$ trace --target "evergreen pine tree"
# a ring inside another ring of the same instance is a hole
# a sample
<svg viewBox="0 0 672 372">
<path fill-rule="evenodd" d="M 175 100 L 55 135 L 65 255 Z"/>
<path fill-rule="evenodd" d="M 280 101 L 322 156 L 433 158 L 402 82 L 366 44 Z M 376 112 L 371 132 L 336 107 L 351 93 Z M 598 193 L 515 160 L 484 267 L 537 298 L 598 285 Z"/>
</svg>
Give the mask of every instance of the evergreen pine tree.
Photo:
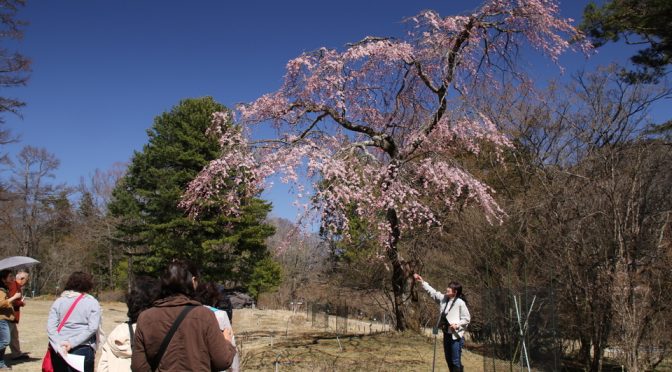
<svg viewBox="0 0 672 372">
<path fill-rule="evenodd" d="M 206 129 L 210 126 L 212 113 L 227 109 L 209 97 L 183 100 L 170 111 L 155 118 L 153 127 L 148 130 L 149 141 L 140 152 L 135 153 L 126 175 L 116 187 L 109 208 L 111 215 L 117 219 L 116 241 L 128 253 L 135 257 L 132 270 L 136 272 L 155 272 L 161 270 L 173 258 L 185 258 L 200 264 L 207 279 L 225 280 L 238 285 L 245 284 L 258 263 L 269 257 L 265 244 L 266 238 L 274 233 L 274 228 L 263 221 L 271 208 L 271 204 L 256 198 L 247 201 L 240 215 L 235 218 L 226 218 L 213 211 L 200 214 L 197 220 L 190 219 L 178 206 L 181 196 L 187 185 L 209 161 L 217 158 L 219 150 L 217 140 L 206 135 Z"/>
<path fill-rule="evenodd" d="M 93 198 L 91 193 L 87 191 L 83 191 L 82 195 L 79 203 L 78 214 L 80 218 L 85 220 L 97 217 L 98 212 L 94 203 Z"/>
</svg>

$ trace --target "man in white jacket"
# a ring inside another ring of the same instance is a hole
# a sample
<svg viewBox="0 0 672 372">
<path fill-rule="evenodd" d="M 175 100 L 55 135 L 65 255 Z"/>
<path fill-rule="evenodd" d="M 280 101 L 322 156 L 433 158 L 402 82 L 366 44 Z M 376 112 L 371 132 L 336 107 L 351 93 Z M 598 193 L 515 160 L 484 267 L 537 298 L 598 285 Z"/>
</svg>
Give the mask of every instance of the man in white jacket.
<svg viewBox="0 0 672 372">
<path fill-rule="evenodd" d="M 464 345 L 464 333 L 470 321 L 470 315 L 465 301 L 463 300 L 461 283 L 455 282 L 451 282 L 444 293 L 437 291 L 426 282 L 422 278 L 419 274 L 414 274 L 414 278 L 417 282 L 421 282 L 423 287 L 428 293 L 439 305 L 443 320 L 447 326 L 442 327 L 444 334 L 444 355 L 450 371 L 453 372 L 463 372 L 463 367 L 461 361 L 461 352 Z"/>
</svg>

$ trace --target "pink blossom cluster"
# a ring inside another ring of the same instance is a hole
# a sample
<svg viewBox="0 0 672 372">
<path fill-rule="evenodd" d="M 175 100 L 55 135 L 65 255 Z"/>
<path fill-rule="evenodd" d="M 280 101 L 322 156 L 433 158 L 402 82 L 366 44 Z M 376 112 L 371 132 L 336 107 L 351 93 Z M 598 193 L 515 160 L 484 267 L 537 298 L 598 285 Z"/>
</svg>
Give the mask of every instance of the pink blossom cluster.
<svg viewBox="0 0 672 372">
<path fill-rule="evenodd" d="M 559 9 L 556 0 L 492 0 L 486 2 L 479 10 L 468 16 L 458 16 L 442 17 L 434 11 L 426 11 L 412 18 L 415 28 L 413 33 L 419 47 L 416 53 L 417 58 L 426 62 L 448 60 L 452 56 L 456 58 L 455 63 L 459 63 L 461 68 L 457 75 L 453 76 L 457 83 L 464 83 L 480 74 L 485 78 L 490 78 L 487 64 L 499 64 L 506 65 L 507 52 L 526 44 L 541 51 L 555 62 L 562 53 L 571 48 L 577 49 L 588 54 L 592 46 L 572 24 L 572 19 L 559 17 Z M 464 33 L 468 33 L 469 43 L 456 56 L 455 51 L 456 42 Z M 431 75 L 439 80 L 445 71 L 436 70 L 438 75 Z"/>
<path fill-rule="evenodd" d="M 389 40 L 376 40 L 371 42 L 359 43 L 348 49 L 343 55 L 345 60 L 355 61 L 373 57 L 385 61 L 389 61 L 393 63 L 397 61 L 413 61 L 414 47 L 408 43 Z"/>
<path fill-rule="evenodd" d="M 288 103 L 287 99 L 281 94 L 275 93 L 277 94 L 266 94 L 259 98 L 253 103 L 249 105 L 238 105 L 237 110 L 242 120 L 250 122 L 257 120 L 265 120 L 261 118 L 271 118 L 282 117 L 285 113 L 289 111 L 287 107 Z"/>
<path fill-rule="evenodd" d="M 263 186 L 264 178 L 259 176 L 258 163 L 245 136 L 240 129 L 234 126 L 222 126 L 228 120 L 227 113 L 218 113 L 213 116 L 213 125 L 208 131 L 219 133 L 219 142 L 222 149 L 220 157 L 210 162 L 189 185 L 180 203 L 180 207 L 187 209 L 193 217 L 197 217 L 201 210 L 215 208 L 227 214 L 237 215 L 244 200 L 258 194 Z"/>
<path fill-rule="evenodd" d="M 402 233 L 423 225 L 440 225 L 445 212 L 465 203 L 479 204 L 490 221 L 500 221 L 505 215 L 493 197 L 494 191 L 461 166 L 456 159 L 466 152 L 478 155 L 484 143 L 499 150 L 511 146 L 509 139 L 498 131 L 492 120 L 471 104 L 469 85 L 489 76 L 497 60 L 514 67 L 511 51 L 525 40 L 555 60 L 570 46 L 565 38 L 581 38 L 568 20 L 557 18 L 558 8 L 551 0 L 492 0 L 473 15 L 443 18 L 431 10 L 415 17 L 416 28 L 407 40 L 367 38 L 340 51 L 323 48 L 288 61 L 284 83 L 278 91 L 263 96 L 249 104 L 238 107 L 236 121 L 246 129 L 260 123 L 273 123 L 279 135 L 275 139 L 250 143 L 236 126 L 219 132 L 222 156 L 208 165 L 189 186 L 182 204 L 196 214 L 199 209 L 218 204 L 223 213 L 237 213 L 242 198 L 257 194 L 269 176 L 280 174 L 283 182 L 294 183 L 297 194 L 308 195 L 326 230 L 348 237 L 349 219 L 355 216 L 369 221 L 381 243 L 390 244 L 390 237 L 398 227 Z M 213 127 L 223 128 L 229 117 L 224 113 L 213 116 Z M 388 216 L 390 210 L 397 216 L 398 224 Z"/>
</svg>

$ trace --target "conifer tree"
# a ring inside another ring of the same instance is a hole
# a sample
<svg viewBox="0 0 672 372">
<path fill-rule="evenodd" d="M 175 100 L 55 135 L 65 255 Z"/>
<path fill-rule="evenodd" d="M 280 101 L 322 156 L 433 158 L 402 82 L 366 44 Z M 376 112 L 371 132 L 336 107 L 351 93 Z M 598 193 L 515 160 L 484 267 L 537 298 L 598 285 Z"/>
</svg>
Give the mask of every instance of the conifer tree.
<svg viewBox="0 0 672 372">
<path fill-rule="evenodd" d="M 633 83 L 638 81 L 647 82 L 657 82 L 668 73 L 667 67 L 672 63 L 672 29 L 670 25 L 672 21 L 672 3 L 668 0 L 609 0 L 599 6 L 592 1 L 585 9 L 583 22 L 580 27 L 588 35 L 595 46 L 599 47 L 609 42 L 616 42 L 622 39 L 626 44 L 642 46 L 643 48 L 630 58 L 637 69 L 632 71 L 621 71 L 625 80 Z"/>
<path fill-rule="evenodd" d="M 235 216 L 226 216 L 214 210 L 201 213 L 196 220 L 191 218 L 177 205 L 188 184 L 208 162 L 217 158 L 220 150 L 216 137 L 205 134 L 211 123 L 213 113 L 228 109 L 209 97 L 184 100 L 170 110 L 156 117 L 153 126 L 148 131 L 149 140 L 142 150 L 134 154 L 126 175 L 115 188 L 109 210 L 112 216 L 118 219 L 116 241 L 128 255 L 134 255 L 132 271 L 153 272 L 161 270 L 171 258 L 189 259 L 203 266 L 205 276 L 211 279 L 228 281 L 233 284 L 244 285 L 257 265 L 269 256 L 265 243 L 266 238 L 274 233 L 274 228 L 263 221 L 271 208 L 270 204 L 254 197 L 246 199 L 240 213 Z"/>
</svg>

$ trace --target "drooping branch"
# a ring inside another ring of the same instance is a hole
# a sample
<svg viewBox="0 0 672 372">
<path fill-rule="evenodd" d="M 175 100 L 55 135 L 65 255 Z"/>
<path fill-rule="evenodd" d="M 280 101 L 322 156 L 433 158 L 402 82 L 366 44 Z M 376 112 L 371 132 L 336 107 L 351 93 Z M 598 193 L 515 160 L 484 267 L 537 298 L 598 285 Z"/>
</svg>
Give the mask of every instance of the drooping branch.
<svg viewBox="0 0 672 372">
<path fill-rule="evenodd" d="M 404 156 L 412 156 L 414 152 L 418 149 L 443 117 L 447 107 L 447 100 L 446 95 L 448 88 L 454 79 L 457 58 L 459 52 L 468 41 L 472 29 L 476 21 L 472 16 L 467 23 L 464 29 L 456 39 L 454 44 L 448 53 L 448 67 L 447 72 L 443 80 L 443 84 L 438 88 L 434 88 L 431 82 L 426 77 L 420 76 L 422 80 L 429 89 L 436 94 L 439 105 L 435 113 L 425 127 L 420 129 L 422 135 L 417 137 L 409 147 Z M 420 64 L 418 62 L 418 72 L 421 74 Z"/>
<path fill-rule="evenodd" d="M 394 140 L 391 136 L 383 132 L 377 131 L 371 127 L 354 123 L 347 119 L 343 115 L 339 115 L 334 109 L 326 107 L 315 107 L 311 105 L 304 105 L 307 111 L 308 112 L 317 113 L 321 113 L 316 120 L 316 121 L 325 117 L 328 116 L 335 122 L 344 128 L 354 132 L 363 133 L 370 137 L 375 145 L 387 153 L 392 158 L 396 158 L 398 154 L 398 150 Z"/>
<path fill-rule="evenodd" d="M 460 54 L 460 51 L 468 41 L 475 23 L 475 18 L 470 17 L 464 29 L 458 36 L 455 40 L 453 47 L 449 51 L 447 55 L 448 57 L 447 70 L 444 78 L 444 82 L 442 88 L 444 88 L 444 92 L 453 81 L 455 74 L 455 70 L 457 66 L 457 61 Z"/>
<path fill-rule="evenodd" d="M 514 72 L 515 49 L 525 41 L 556 60 L 558 55 L 570 46 L 563 34 L 575 39 L 579 36 L 568 20 L 558 18 L 558 7 L 553 1 L 511 0 L 491 0 L 469 16 L 442 17 L 430 10 L 413 18 L 416 27 L 403 39 L 370 37 L 346 46 L 345 50 L 326 49 L 304 54 L 288 62 L 284 82 L 277 92 L 265 95 L 248 105 L 239 108 L 240 125 L 273 122 L 284 141 L 247 152 L 245 156 L 223 156 L 218 165 L 203 172 L 217 173 L 218 177 L 202 177 L 197 183 L 217 183 L 216 179 L 232 172 L 227 179 L 244 180 L 235 177 L 237 167 L 250 174 L 250 179 L 257 187 L 259 179 L 280 172 L 287 172 L 291 180 L 297 179 L 297 172 L 304 172 L 317 186 L 312 199 L 317 209 L 329 214 L 327 230 L 346 235 L 350 214 L 367 219 L 376 229 L 383 244 L 389 241 L 389 221 L 379 213 L 393 207 L 398 217 L 400 234 L 420 224 L 433 224 L 440 220 L 439 213 L 447 213 L 462 199 L 479 204 L 488 216 L 499 221 L 503 215 L 492 196 L 493 191 L 468 172 L 456 166 L 453 160 L 458 153 L 467 152 L 477 155 L 484 144 L 498 151 L 512 144 L 469 99 L 472 89 L 493 72 Z M 200 189 L 194 185 L 193 191 L 217 191 L 211 187 Z M 243 151 L 240 146 L 228 146 L 229 150 Z M 499 70 L 498 65 L 503 59 L 507 67 Z M 459 99 L 451 100 L 454 92 Z M 318 189 L 327 182 L 328 188 Z M 363 155 L 353 149 L 362 149 Z"/>
<path fill-rule="evenodd" d="M 327 113 L 322 113 L 315 118 L 308 128 L 305 129 L 298 137 L 298 139 L 302 139 L 306 137 L 315 126 L 323 119 L 327 116 Z"/>
</svg>

